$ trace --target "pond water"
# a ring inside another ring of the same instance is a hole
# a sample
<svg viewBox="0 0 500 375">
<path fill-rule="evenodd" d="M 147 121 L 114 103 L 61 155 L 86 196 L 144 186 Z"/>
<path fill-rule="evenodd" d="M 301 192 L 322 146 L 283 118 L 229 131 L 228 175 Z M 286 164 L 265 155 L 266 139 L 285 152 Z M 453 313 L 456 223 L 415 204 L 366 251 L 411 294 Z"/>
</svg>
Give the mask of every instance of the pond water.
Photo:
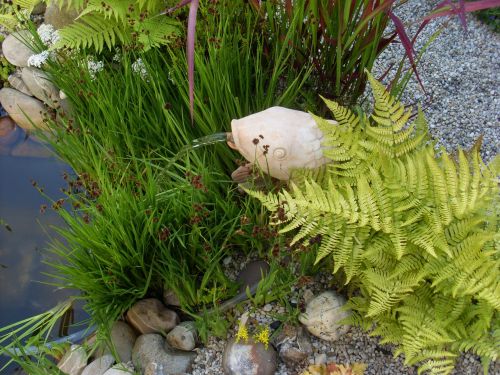
<svg viewBox="0 0 500 375">
<path fill-rule="evenodd" d="M 56 235 L 53 226 L 63 226 L 61 218 L 50 207 L 50 203 L 31 184 L 35 180 L 49 197 L 56 200 L 64 196 L 60 189 L 65 186 L 62 173 L 72 174 L 71 168 L 55 158 L 50 149 L 16 126 L 15 128 L 3 121 L 0 128 L 0 328 L 4 326 L 41 313 L 64 301 L 71 295 L 75 295 L 75 291 L 61 290 L 43 282 L 51 282 L 50 278 L 42 273 L 50 271 L 50 267 L 42 263 L 51 258 L 47 250 L 47 242 Z M 82 321 L 86 316 L 77 306 L 74 311 L 74 322 Z M 79 326 L 63 330 L 62 336 L 79 330 L 83 327 Z M 41 205 L 49 206 L 44 213 L 40 212 Z M 5 362 L 5 358 L 0 358 L 0 369 Z M 52 338 L 58 338 L 57 329 Z M 6 373 L 12 373 L 14 368 L 10 368 Z"/>
</svg>

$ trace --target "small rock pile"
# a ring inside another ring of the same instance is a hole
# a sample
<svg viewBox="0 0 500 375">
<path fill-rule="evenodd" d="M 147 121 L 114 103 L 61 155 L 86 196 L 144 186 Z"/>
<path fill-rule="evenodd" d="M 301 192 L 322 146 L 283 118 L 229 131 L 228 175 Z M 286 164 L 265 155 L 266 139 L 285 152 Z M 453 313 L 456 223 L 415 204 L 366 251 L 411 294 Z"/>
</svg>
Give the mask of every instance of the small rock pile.
<svg viewBox="0 0 500 375">
<path fill-rule="evenodd" d="M 160 375 L 189 373 L 196 354 L 193 350 L 199 340 L 193 322 L 187 321 L 180 323 L 179 317 L 175 311 L 166 307 L 161 301 L 153 298 L 147 298 L 139 301 L 129 309 L 126 315 L 126 321 L 116 321 L 110 331 L 110 345 L 98 348 L 90 357 L 83 345 L 72 345 L 57 365 L 62 372 L 69 375 L 118 375 L 131 374 L 138 370 L 145 375 Z M 162 335 L 166 333 L 166 340 Z"/>
<path fill-rule="evenodd" d="M 21 127 L 27 130 L 38 128 L 43 129 L 47 128 L 46 122 L 49 115 L 49 108 L 56 109 L 61 107 L 67 108 L 66 100 L 55 85 L 51 83 L 46 74 L 40 69 L 28 66 L 28 59 L 35 53 L 23 42 L 32 37 L 29 31 L 25 30 L 24 31 L 14 32 L 6 37 L 2 45 L 1 51 L 5 58 L 13 65 L 17 67 L 17 71 L 9 76 L 8 80 L 11 87 L 0 89 L 0 103 L 5 110 L 14 121 Z"/>
</svg>

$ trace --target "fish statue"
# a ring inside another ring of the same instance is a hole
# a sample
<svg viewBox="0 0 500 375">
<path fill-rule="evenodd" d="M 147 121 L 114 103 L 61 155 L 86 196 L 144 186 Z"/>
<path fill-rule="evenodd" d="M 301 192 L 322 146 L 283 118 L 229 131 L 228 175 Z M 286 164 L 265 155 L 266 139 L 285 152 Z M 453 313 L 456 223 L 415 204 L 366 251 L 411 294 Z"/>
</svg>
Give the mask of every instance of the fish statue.
<svg viewBox="0 0 500 375">
<path fill-rule="evenodd" d="M 305 168 L 313 169 L 331 161 L 323 156 L 321 143 L 324 137 L 312 115 L 306 112 L 276 106 L 240 119 L 234 119 L 231 123 L 231 131 L 228 135 L 228 145 L 239 152 L 249 163 L 233 173 L 233 177 L 238 183 L 250 169 L 250 166 L 256 165 L 264 172 L 280 180 L 289 180 L 294 169 Z"/>
</svg>

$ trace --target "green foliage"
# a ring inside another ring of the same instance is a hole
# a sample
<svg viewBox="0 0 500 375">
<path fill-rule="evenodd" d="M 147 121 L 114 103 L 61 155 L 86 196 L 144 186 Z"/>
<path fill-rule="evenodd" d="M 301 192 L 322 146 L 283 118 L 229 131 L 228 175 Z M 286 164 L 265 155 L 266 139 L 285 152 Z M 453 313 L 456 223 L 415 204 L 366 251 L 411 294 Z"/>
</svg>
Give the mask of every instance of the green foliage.
<svg viewBox="0 0 500 375">
<path fill-rule="evenodd" d="M 351 322 L 372 330 L 372 334 L 381 336 L 384 343 L 392 343 L 398 346 L 396 354 L 404 354 L 407 364 L 419 364 L 420 372 L 427 371 L 433 374 L 447 374 L 451 372 L 457 354 L 462 351 L 471 351 L 492 361 L 498 358 L 499 315 L 500 307 L 498 212 L 498 172 L 482 162 L 476 148 L 468 154 L 460 150 L 456 161 L 443 150 L 436 151 L 427 136 L 427 126 L 421 110 L 413 123 L 408 124 L 411 112 L 387 93 L 381 84 L 369 77 L 375 99 L 373 115 L 356 114 L 330 101 L 324 100 L 339 124 L 334 125 L 318 117 L 317 122 L 324 135 L 324 154 L 333 161 L 322 174 L 301 172 L 289 189 L 276 194 L 249 192 L 275 213 L 275 221 L 285 224 L 280 233 L 296 231 L 292 242 L 300 242 L 312 238 L 322 238 L 316 261 L 331 257 L 334 262 L 334 272 L 343 272 L 348 283 L 357 287 L 360 292 L 348 302 L 354 312 Z M 314 181 L 312 175 L 321 176 Z"/>
<path fill-rule="evenodd" d="M 71 1 L 67 3 L 68 7 L 80 11 L 78 18 L 71 24 L 59 30 L 60 40 L 51 48 L 85 48 L 101 52 L 105 46 L 110 50 L 118 44 L 145 50 L 167 44 L 176 38 L 179 32 L 179 22 L 166 16 L 158 15 L 165 7 L 167 2 L 159 0 L 137 0 L 133 1 L 115 0 L 102 1 L 96 0 L 91 0 L 87 2 L 79 1 Z M 63 0 L 55 0 L 61 7 L 67 2 Z"/>
<path fill-rule="evenodd" d="M 13 0 L 5 4 L 0 7 L 0 26 L 4 27 L 10 31 L 14 31 L 19 24 L 30 15 L 33 9 L 41 0 Z"/>
<path fill-rule="evenodd" d="M 260 17 L 259 26 L 266 42 L 265 47 L 271 51 L 276 48 L 289 47 L 292 53 L 288 67 L 289 74 L 295 74 L 305 67 L 312 70 L 307 86 L 314 95 L 309 97 L 309 101 L 317 108 L 322 104 L 317 102 L 317 93 L 329 98 L 351 106 L 363 92 L 366 84 L 364 69 L 370 70 L 376 58 L 395 36 L 384 36 L 389 20 L 388 11 L 392 6 L 392 1 L 376 2 L 362 0 L 346 1 L 314 0 L 286 1 L 266 1 L 256 10 Z M 293 29 L 294 33 L 288 34 L 289 29 Z"/>
<path fill-rule="evenodd" d="M 21 365 L 24 371 L 30 374 L 61 374 L 54 363 L 47 358 L 47 356 L 56 357 L 61 357 L 67 347 L 67 344 L 53 344 L 49 346 L 45 345 L 50 339 L 56 325 L 72 308 L 73 304 L 73 300 L 66 300 L 50 310 L 40 314 L 23 320 L 5 327 L 0 328 L 0 355 L 6 355 L 12 358 L 0 371 L 4 369 L 13 361 Z"/>
<path fill-rule="evenodd" d="M 15 71 L 15 67 L 6 60 L 4 56 L 0 56 L 0 87 L 4 85 L 5 82 L 7 82 L 9 75 Z"/>
</svg>

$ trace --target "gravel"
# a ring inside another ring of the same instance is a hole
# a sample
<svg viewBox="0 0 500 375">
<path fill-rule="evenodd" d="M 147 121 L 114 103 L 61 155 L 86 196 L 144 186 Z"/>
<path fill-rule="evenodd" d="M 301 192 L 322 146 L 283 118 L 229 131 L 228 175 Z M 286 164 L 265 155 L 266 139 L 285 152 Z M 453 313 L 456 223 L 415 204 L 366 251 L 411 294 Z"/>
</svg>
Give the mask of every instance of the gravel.
<svg viewBox="0 0 500 375">
<path fill-rule="evenodd" d="M 402 99 L 405 104 L 421 103 L 429 125 L 431 134 L 437 142 L 451 152 L 460 147 L 467 149 L 471 147 L 479 136 L 483 134 L 482 156 L 487 161 L 492 159 L 500 151 L 500 99 L 499 95 L 500 79 L 500 34 L 496 34 L 472 16 L 468 15 L 466 33 L 457 17 L 450 20 L 435 20 L 426 27 L 419 38 L 416 49 L 417 53 L 435 31 L 443 25 L 443 31 L 425 52 L 418 67 L 418 71 L 426 92 L 425 94 L 415 78 L 410 81 Z M 437 2 L 428 0 L 412 0 L 395 10 L 395 14 L 403 20 L 414 20 L 428 13 Z M 402 45 L 394 43 L 381 54 L 373 71 L 376 78 L 380 77 L 390 64 L 398 64 L 404 52 Z M 409 37 L 413 36 L 418 24 L 409 26 Z M 385 84 L 392 77 L 388 75 Z"/>
<path fill-rule="evenodd" d="M 421 61 L 418 69 L 425 91 L 414 78 L 410 81 L 402 99 L 405 104 L 421 104 L 429 124 L 431 134 L 437 142 L 451 152 L 460 147 L 467 149 L 471 147 L 479 136 L 483 134 L 482 155 L 486 161 L 491 160 L 500 150 L 500 99 L 498 93 L 500 82 L 500 36 L 471 16 L 467 16 L 468 32 L 464 30 L 458 19 L 432 21 L 421 34 L 417 47 L 417 52 L 438 28 L 444 26 L 443 32 L 428 48 Z M 352 328 L 349 333 L 332 343 L 312 337 L 313 352 L 301 367 L 289 368 L 283 363 L 279 363 L 277 375 L 299 375 L 308 365 L 316 360 L 334 362 L 342 364 L 361 362 L 368 364 L 365 375 L 393 375 L 418 374 L 415 367 L 405 366 L 403 357 L 394 358 L 392 347 L 378 344 L 378 339 L 369 336 L 361 330 Z M 221 364 L 225 340 L 211 338 L 206 346 L 199 349 L 192 375 L 223 374 Z M 416 19 L 430 11 L 437 1 L 423 0 L 412 0 L 398 8 L 395 12 L 403 21 Z M 392 45 L 380 55 L 374 70 L 375 77 L 379 77 L 391 63 L 398 64 L 404 51 L 401 45 Z M 482 375 L 482 368 L 478 357 L 468 353 L 459 357 L 453 375 Z M 248 304 L 254 323 L 266 324 L 273 320 L 273 315 L 282 312 L 283 307 L 268 303 L 262 308 L 256 310 Z M 312 285 L 306 286 L 316 293 L 328 287 L 331 280 L 328 275 L 319 275 Z M 490 365 L 489 375 L 500 374 L 500 362 Z M 300 300 L 304 290 L 293 290 L 289 300 Z M 409 25 L 409 36 L 413 35 L 418 25 Z M 234 327 L 227 337 L 234 337 Z M 390 74 L 384 83 L 390 79 Z"/>
</svg>

